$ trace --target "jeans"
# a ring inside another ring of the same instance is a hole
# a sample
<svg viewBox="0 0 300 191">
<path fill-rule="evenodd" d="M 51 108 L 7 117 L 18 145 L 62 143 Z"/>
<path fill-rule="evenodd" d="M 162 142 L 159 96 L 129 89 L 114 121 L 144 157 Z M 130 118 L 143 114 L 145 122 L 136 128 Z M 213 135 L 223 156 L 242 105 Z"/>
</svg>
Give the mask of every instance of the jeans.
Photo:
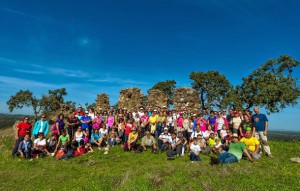
<svg viewBox="0 0 300 191">
<path fill-rule="evenodd" d="M 125 144 L 128 140 L 129 136 L 128 134 L 124 134 L 124 142 Z"/>
<path fill-rule="evenodd" d="M 259 160 L 260 156 L 257 152 L 255 155 L 252 155 L 253 153 L 253 151 L 247 150 L 248 152 L 252 157 L 252 158 L 257 160 L 258 158 Z"/>
<path fill-rule="evenodd" d="M 162 132 L 162 125 L 161 124 L 157 124 L 155 134 L 155 138 L 158 139 L 158 138 Z"/>
<path fill-rule="evenodd" d="M 222 153 L 218 158 L 221 162 L 221 164 L 228 164 L 236 162 L 238 162 L 238 160 L 236 156 L 230 153 L 226 152 Z"/>
<path fill-rule="evenodd" d="M 74 152 L 74 150 L 72 149 L 70 150 L 64 155 L 59 158 L 61 159 L 66 159 L 71 158 Z"/>
<path fill-rule="evenodd" d="M 198 156 L 200 155 L 196 155 L 194 152 L 190 152 L 190 160 L 193 161 L 201 161 L 200 157 Z"/>
<path fill-rule="evenodd" d="M 167 143 L 163 143 L 163 141 L 159 139 L 158 140 L 158 148 L 161 150 L 168 150 L 169 145 L 168 141 Z"/>
<path fill-rule="evenodd" d="M 19 139 L 15 141 L 15 143 L 12 153 L 12 155 L 14 155 L 18 153 L 18 149 L 19 145 L 24 139 L 25 136 L 20 135 L 18 138 Z"/>
<path fill-rule="evenodd" d="M 108 138 L 108 145 L 111 147 L 115 145 L 116 145 L 116 138 Z"/>
</svg>

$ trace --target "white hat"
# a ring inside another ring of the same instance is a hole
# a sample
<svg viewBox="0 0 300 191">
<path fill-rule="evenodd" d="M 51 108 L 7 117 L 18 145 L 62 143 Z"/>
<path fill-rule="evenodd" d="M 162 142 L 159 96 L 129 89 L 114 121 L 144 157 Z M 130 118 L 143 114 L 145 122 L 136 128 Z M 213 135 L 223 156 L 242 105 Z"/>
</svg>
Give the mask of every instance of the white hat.
<svg viewBox="0 0 300 191">
<path fill-rule="evenodd" d="M 166 128 L 165 126 L 164 130 L 168 130 L 167 126 Z"/>
</svg>

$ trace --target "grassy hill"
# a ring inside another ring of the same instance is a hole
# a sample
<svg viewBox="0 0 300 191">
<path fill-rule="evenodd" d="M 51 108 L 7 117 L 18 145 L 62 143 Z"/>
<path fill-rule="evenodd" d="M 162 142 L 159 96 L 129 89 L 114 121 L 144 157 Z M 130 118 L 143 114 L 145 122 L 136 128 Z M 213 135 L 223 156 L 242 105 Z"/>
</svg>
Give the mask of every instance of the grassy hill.
<svg viewBox="0 0 300 191">
<path fill-rule="evenodd" d="M 173 161 L 166 160 L 166 154 L 153 154 L 149 151 L 138 154 L 131 152 L 124 152 L 120 146 L 111 148 L 108 155 L 103 155 L 104 151 L 95 150 L 94 153 L 67 160 L 57 161 L 53 158 L 36 159 L 32 161 L 15 159 L 9 158 L 13 140 L 12 136 L 0 139 L 0 180 L 1 178 L 0 190 L 98 190 L 136 190 L 140 191 L 147 190 L 228 190 L 300 190 L 300 164 L 292 163 L 288 160 L 292 157 L 300 156 L 300 146 L 299 142 L 283 142 L 275 141 L 270 143 L 274 158 L 263 157 L 254 163 L 244 160 L 239 163 L 223 166 L 209 166 L 209 156 L 201 156 L 203 162 L 197 163 L 191 163 L 187 156 L 178 158 Z"/>
</svg>

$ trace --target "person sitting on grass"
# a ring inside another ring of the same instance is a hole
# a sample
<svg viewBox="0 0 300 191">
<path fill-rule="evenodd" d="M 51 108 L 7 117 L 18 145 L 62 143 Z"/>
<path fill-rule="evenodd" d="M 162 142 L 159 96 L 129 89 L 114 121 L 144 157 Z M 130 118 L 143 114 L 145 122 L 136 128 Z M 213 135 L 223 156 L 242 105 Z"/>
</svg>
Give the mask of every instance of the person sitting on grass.
<svg viewBox="0 0 300 191">
<path fill-rule="evenodd" d="M 55 134 L 51 134 L 51 136 L 48 140 L 47 138 L 47 149 L 51 154 L 52 152 L 51 156 L 52 155 L 56 154 L 54 153 L 56 149 L 58 141 L 57 140 L 57 135 Z"/>
<path fill-rule="evenodd" d="M 158 146 L 159 150 L 164 151 L 168 150 L 171 138 L 171 134 L 169 133 L 168 132 L 168 128 L 165 127 L 164 130 L 164 132 L 159 136 L 158 141 Z"/>
<path fill-rule="evenodd" d="M 155 153 L 157 149 L 156 145 L 156 141 L 154 137 L 154 136 L 151 135 L 149 130 L 148 129 L 145 133 L 145 135 L 142 139 L 141 145 L 144 151 L 148 150 L 146 149 L 148 148 L 152 148 L 152 152 Z"/>
<path fill-rule="evenodd" d="M 200 147 L 201 151 L 200 150 L 201 154 L 206 155 L 210 154 L 212 149 L 208 146 L 210 145 L 207 145 L 207 141 L 204 139 L 202 134 L 198 134 L 197 137 L 197 143 Z M 190 147 L 193 143 L 193 140 L 190 144 Z"/>
<path fill-rule="evenodd" d="M 174 156 L 179 156 L 180 153 L 181 155 L 182 146 L 180 144 L 181 142 L 182 141 L 177 138 L 176 133 L 172 133 L 171 136 L 170 144 L 169 147 L 169 151 L 168 149 L 167 154 L 168 160 L 174 160 Z M 181 133 L 183 132 L 178 132 Z"/>
<path fill-rule="evenodd" d="M 19 143 L 18 147 L 18 151 L 17 156 L 18 154 L 21 158 L 30 159 L 31 159 L 31 151 L 32 153 L 33 144 L 31 140 L 30 141 L 30 136 L 31 135 L 27 134 L 24 136 L 24 140 Z"/>
<path fill-rule="evenodd" d="M 99 131 L 99 129 L 93 129 L 93 132 L 91 136 L 90 142 L 92 146 L 93 146 L 93 145 L 98 147 L 99 150 L 102 150 L 102 145 L 103 147 L 102 142 L 103 144 L 103 139 L 102 135 Z"/>
<path fill-rule="evenodd" d="M 109 132 L 107 140 L 109 147 L 113 147 L 117 144 L 121 143 L 122 140 L 118 137 L 118 132 L 117 134 L 116 128 L 112 127 L 110 132 Z"/>
<path fill-rule="evenodd" d="M 237 162 L 241 159 L 243 154 L 244 154 L 248 157 L 251 162 L 253 162 L 253 160 L 251 156 L 248 152 L 246 147 L 244 143 L 239 141 L 238 138 L 238 134 L 234 133 L 232 136 L 232 142 L 230 143 L 229 150 L 228 152 L 223 152 L 218 158 L 214 157 L 211 157 L 211 164 L 213 165 L 217 165 L 221 163 L 223 165 L 232 163 Z"/>
<path fill-rule="evenodd" d="M 216 140 L 212 149 L 214 153 L 221 154 L 222 150 L 222 144 L 220 140 L 221 139 L 216 139 Z"/>
<path fill-rule="evenodd" d="M 253 136 L 252 132 L 251 130 L 247 130 L 245 136 L 246 137 L 243 137 L 240 141 L 244 143 L 246 147 L 249 154 L 255 159 L 259 159 L 260 157 L 259 152 L 260 148 L 260 144 L 257 138 Z"/>
<path fill-rule="evenodd" d="M 181 153 L 178 153 L 179 155 L 184 156 L 184 153 L 187 149 L 188 142 L 186 138 L 187 137 L 184 137 L 182 132 L 179 132 L 178 135 L 178 139 L 180 140 L 180 144 L 178 145 L 179 147 L 179 152 Z"/>
<path fill-rule="evenodd" d="M 54 153 L 56 153 L 58 149 L 58 147 L 64 147 L 64 150 L 67 150 L 68 145 L 70 142 L 70 138 L 68 134 L 67 134 L 65 129 L 62 129 L 61 131 L 61 135 L 59 137 L 57 145 L 55 150 Z"/>
<path fill-rule="evenodd" d="M 39 158 L 41 155 L 41 157 L 45 157 L 45 155 L 50 155 L 50 154 L 47 149 L 47 143 L 45 138 L 44 137 L 44 133 L 40 132 L 38 135 L 38 138 L 34 141 L 34 145 L 33 149 L 32 154 L 35 155 L 36 158 Z"/>
<path fill-rule="evenodd" d="M 197 138 L 193 138 L 193 141 L 191 145 L 190 146 L 190 159 L 192 162 L 197 161 L 201 161 L 200 156 L 199 158 L 199 154 L 201 150 L 199 143 L 198 145 L 198 140 Z"/>
<path fill-rule="evenodd" d="M 133 127 L 131 130 L 131 133 L 129 134 L 128 141 L 127 140 L 128 149 L 129 151 L 133 149 L 136 150 L 137 146 L 138 134 L 136 130 L 137 129 Z"/>
</svg>

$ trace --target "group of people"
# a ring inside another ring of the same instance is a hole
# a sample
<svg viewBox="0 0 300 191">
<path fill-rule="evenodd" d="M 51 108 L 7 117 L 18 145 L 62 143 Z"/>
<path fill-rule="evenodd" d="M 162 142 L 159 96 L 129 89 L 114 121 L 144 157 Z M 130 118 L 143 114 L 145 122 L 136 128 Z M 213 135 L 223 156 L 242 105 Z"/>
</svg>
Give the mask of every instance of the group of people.
<svg viewBox="0 0 300 191">
<path fill-rule="evenodd" d="M 73 112 L 71 116 L 66 117 L 62 114 L 59 114 L 56 121 L 47 121 L 45 114 L 41 115 L 41 118 L 32 125 L 27 117 L 17 125 L 17 129 L 15 137 L 16 140 L 13 148 L 12 155 L 31 159 L 48 156 L 54 156 L 58 159 L 64 159 L 78 156 L 87 153 L 94 152 L 95 147 L 100 150 L 105 149 L 104 154 L 107 154 L 109 148 L 114 147 L 118 144 L 122 145 L 124 151 L 129 151 L 133 150 L 138 153 L 151 149 L 153 153 L 157 153 L 166 152 L 168 160 L 174 160 L 176 157 L 188 155 L 191 161 L 201 161 L 200 154 L 205 155 L 209 155 L 213 152 L 215 157 L 211 157 L 211 164 L 226 164 L 237 162 L 242 158 L 247 158 L 251 161 L 259 159 L 262 155 L 262 150 L 264 150 L 267 156 L 272 157 L 271 151 L 267 141 L 268 121 L 266 115 L 260 113 L 259 108 L 255 106 L 253 116 L 249 110 L 241 111 L 236 111 L 229 108 L 229 113 L 224 109 L 220 111 L 209 111 L 209 115 L 205 108 L 201 112 L 195 113 L 184 108 L 179 111 L 171 110 L 166 107 L 159 109 L 153 109 L 141 107 L 130 112 L 125 108 L 116 110 L 112 107 L 107 111 L 100 108 L 96 111 L 92 108 L 85 111 L 80 104 L 77 109 Z M 34 141 L 30 141 L 33 137 Z"/>
</svg>

